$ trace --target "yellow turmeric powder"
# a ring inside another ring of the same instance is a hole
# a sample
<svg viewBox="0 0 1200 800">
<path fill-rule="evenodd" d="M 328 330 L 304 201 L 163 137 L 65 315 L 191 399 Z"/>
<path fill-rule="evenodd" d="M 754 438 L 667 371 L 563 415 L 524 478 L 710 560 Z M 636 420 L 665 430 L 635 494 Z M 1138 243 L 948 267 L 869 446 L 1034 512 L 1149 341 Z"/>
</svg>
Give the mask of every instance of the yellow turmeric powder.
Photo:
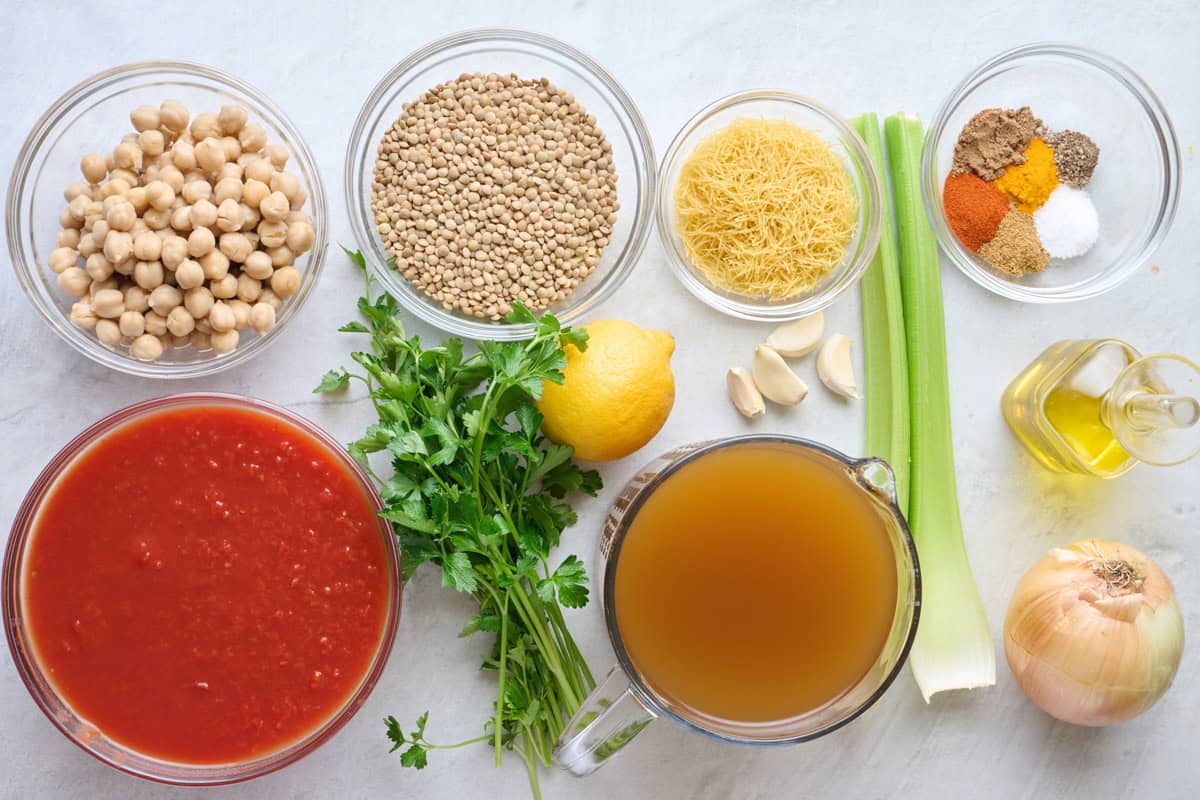
<svg viewBox="0 0 1200 800">
<path fill-rule="evenodd" d="M 1042 205 L 1057 186 L 1059 181 L 1052 148 L 1040 138 L 1035 137 L 1031 140 L 1024 153 L 1025 163 L 1008 167 L 1000 177 L 995 180 L 995 186 L 1011 198 L 1020 211 L 1031 214 Z"/>
</svg>

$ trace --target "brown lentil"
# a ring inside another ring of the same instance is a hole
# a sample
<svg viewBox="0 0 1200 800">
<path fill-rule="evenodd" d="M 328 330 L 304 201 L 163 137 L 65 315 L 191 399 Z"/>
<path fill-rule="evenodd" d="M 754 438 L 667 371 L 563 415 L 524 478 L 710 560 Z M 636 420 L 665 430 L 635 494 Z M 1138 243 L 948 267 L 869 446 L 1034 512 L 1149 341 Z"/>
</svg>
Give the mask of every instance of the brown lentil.
<svg viewBox="0 0 1200 800">
<path fill-rule="evenodd" d="M 542 310 L 565 297 L 595 269 L 614 229 L 618 204 L 611 146 L 591 115 L 571 96 L 545 79 L 523 80 L 514 75 L 465 74 L 435 87 L 408 105 L 378 145 L 372 190 L 372 207 L 378 232 L 403 276 L 444 308 L 491 320 L 501 320 L 517 300 L 534 310 Z"/>
</svg>

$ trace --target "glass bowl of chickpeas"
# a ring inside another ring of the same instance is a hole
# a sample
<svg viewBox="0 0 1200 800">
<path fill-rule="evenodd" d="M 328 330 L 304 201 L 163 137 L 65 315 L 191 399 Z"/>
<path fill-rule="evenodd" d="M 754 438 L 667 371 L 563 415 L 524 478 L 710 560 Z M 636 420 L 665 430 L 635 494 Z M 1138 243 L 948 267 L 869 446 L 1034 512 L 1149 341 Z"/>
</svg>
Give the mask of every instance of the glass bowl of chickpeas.
<svg viewBox="0 0 1200 800">
<path fill-rule="evenodd" d="M 416 50 L 385 75 L 367 98 L 352 131 L 345 164 L 345 196 L 355 238 L 373 274 L 408 312 L 445 332 L 474 339 L 513 340 L 531 336 L 533 324 L 505 320 L 515 301 L 538 313 L 549 311 L 565 324 L 584 322 L 629 276 L 648 240 L 655 192 L 655 159 L 648 129 L 628 93 L 599 63 L 570 45 L 536 33 L 507 29 L 476 29 L 453 34 Z"/>
<path fill-rule="evenodd" d="M 65 342 L 96 362 L 125 373 L 154 378 L 190 378 L 213 374 L 245 361 L 274 341 L 303 305 L 317 279 L 326 249 L 327 203 L 315 160 L 292 122 L 265 96 L 239 79 L 209 67 L 179 62 L 145 62 L 109 69 L 68 90 L 37 122 L 17 157 L 5 211 L 8 243 L 16 276 L 36 310 Z"/>
</svg>

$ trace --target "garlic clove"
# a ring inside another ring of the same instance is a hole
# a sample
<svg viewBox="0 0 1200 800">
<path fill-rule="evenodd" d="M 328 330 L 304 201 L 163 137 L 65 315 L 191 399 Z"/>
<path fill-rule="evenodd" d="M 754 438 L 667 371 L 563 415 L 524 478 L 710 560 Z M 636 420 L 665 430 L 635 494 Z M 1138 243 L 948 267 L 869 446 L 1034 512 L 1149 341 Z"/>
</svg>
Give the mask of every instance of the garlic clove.
<svg viewBox="0 0 1200 800">
<path fill-rule="evenodd" d="M 776 403 L 784 405 L 796 405 L 804 399 L 808 392 L 808 387 L 788 366 L 778 352 L 766 345 L 759 345 L 755 349 L 752 365 L 753 382 L 764 397 Z"/>
<path fill-rule="evenodd" d="M 825 321 L 822 311 L 781 325 L 774 329 L 766 340 L 766 344 L 784 357 L 801 357 L 814 351 L 820 343 L 825 331 Z"/>
<path fill-rule="evenodd" d="M 726 377 L 727 388 L 732 403 L 739 413 L 748 418 L 754 418 L 763 414 L 765 410 L 763 396 L 755 385 L 751 374 L 743 368 L 736 367 L 729 370 Z"/>
<path fill-rule="evenodd" d="M 817 356 L 817 372 L 822 382 L 834 393 L 847 398 L 858 398 L 857 385 L 850 356 L 852 341 L 841 333 L 832 335 L 822 346 Z"/>
</svg>

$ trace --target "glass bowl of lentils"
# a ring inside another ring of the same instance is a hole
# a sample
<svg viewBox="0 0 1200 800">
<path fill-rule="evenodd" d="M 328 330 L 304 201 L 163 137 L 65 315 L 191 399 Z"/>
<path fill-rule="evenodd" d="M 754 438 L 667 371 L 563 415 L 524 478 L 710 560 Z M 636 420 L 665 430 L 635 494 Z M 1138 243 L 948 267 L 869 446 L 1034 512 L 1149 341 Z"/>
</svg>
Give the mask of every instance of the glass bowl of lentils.
<svg viewBox="0 0 1200 800">
<path fill-rule="evenodd" d="M 453 34 L 417 50 L 388 73 L 370 93 L 354 126 L 345 163 L 347 205 L 356 240 L 374 276 L 415 316 L 448 333 L 475 339 L 514 340 L 532 334 L 532 324 L 507 322 L 505 318 L 517 302 L 537 313 L 551 311 L 565 324 L 580 322 L 619 287 L 633 268 L 647 240 L 655 191 L 655 158 L 646 125 L 627 93 L 598 63 L 569 45 L 539 34 L 507 29 L 482 29 Z"/>
<path fill-rule="evenodd" d="M 1179 203 L 1181 156 L 1175 131 L 1162 103 L 1149 86 L 1127 66 L 1099 52 L 1067 44 L 1038 43 L 1001 53 L 971 72 L 952 92 L 930 124 L 922 159 L 922 187 L 926 212 L 943 251 L 967 277 L 998 295 L 1025 302 L 1048 303 L 1081 300 L 1108 292 L 1141 269 L 1167 234 Z"/>
<path fill-rule="evenodd" d="M 17 157 L 6 205 L 8 244 L 16 276 L 37 311 L 64 341 L 93 361 L 124 373 L 153 378 L 194 378 L 213 374 L 252 358 L 276 340 L 310 295 L 324 260 L 327 214 L 326 201 L 316 162 L 296 127 L 274 103 L 242 80 L 213 68 L 184 62 L 142 62 L 115 67 L 90 78 L 66 92 L 38 120 Z"/>
</svg>

